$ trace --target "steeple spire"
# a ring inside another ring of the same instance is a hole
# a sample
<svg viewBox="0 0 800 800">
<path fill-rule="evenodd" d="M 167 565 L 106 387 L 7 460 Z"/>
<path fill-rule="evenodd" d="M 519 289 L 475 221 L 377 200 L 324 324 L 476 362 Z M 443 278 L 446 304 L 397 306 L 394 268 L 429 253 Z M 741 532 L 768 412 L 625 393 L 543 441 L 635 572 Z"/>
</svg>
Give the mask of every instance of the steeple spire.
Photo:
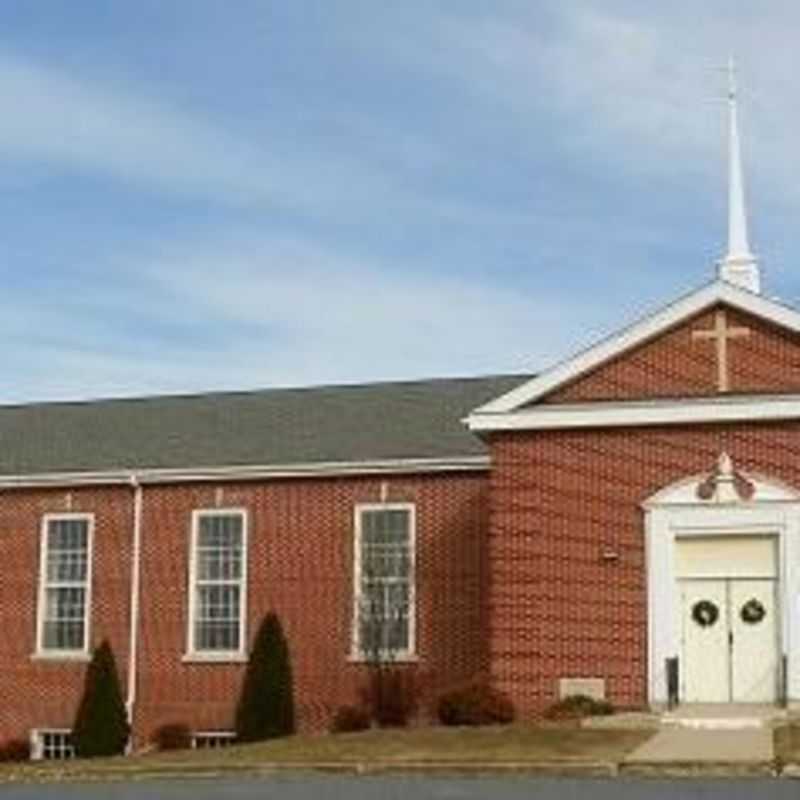
<svg viewBox="0 0 800 800">
<path fill-rule="evenodd" d="M 718 269 L 720 279 L 756 293 L 760 293 L 760 274 L 757 262 L 749 247 L 742 169 L 741 150 L 738 127 L 736 75 L 733 57 L 728 62 L 728 86 L 729 130 L 728 153 L 728 247 L 726 256 L 719 262 Z"/>
</svg>

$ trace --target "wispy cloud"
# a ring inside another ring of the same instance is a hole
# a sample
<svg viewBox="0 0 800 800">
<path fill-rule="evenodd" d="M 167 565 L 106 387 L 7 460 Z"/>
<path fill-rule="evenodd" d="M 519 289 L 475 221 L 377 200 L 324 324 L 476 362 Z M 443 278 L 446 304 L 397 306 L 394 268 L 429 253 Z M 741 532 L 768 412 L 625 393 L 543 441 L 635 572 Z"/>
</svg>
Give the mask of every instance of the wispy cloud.
<svg viewBox="0 0 800 800">
<path fill-rule="evenodd" d="M 628 0 L 604 7 L 588 0 L 394 4 L 368 14 L 359 3 L 319 8 L 319 18 L 290 10 L 278 18 L 250 11 L 208 17 L 199 6 L 189 33 L 179 24 L 160 39 L 161 26 L 145 20 L 120 62 L 108 46 L 83 59 L 63 57 L 79 47 L 87 27 L 77 23 L 61 61 L 44 39 L 37 52 L 8 35 L 0 49 L 0 181 L 0 276 L 4 282 L 0 334 L 7 341 L 5 399 L 112 394 L 537 369 L 676 292 L 707 279 L 723 245 L 724 209 L 722 75 L 717 69 L 733 48 L 742 64 L 744 142 L 757 248 L 765 262 L 770 288 L 789 298 L 800 293 L 800 280 L 793 275 L 800 160 L 795 144 L 800 108 L 791 102 L 797 57 L 793 37 L 800 18 L 795 3 L 774 3 L 769 15 L 714 0 L 703 6 L 684 0 L 659 8 Z M 181 64 L 162 84 L 140 71 L 142 43 L 158 42 L 163 63 Z M 216 82 L 213 95 L 196 77 Z M 74 187 L 83 193 L 72 209 Z"/>
<path fill-rule="evenodd" d="M 251 131 L 238 130 L 231 122 L 206 118 L 201 111 L 184 109 L 152 98 L 153 86 L 148 93 L 128 86 L 111 86 L 98 77 L 79 78 L 6 52 L 0 54 L 0 157 L 17 164 L 26 161 L 52 170 L 103 175 L 136 188 L 148 188 L 204 199 L 206 203 L 269 208 L 310 215 L 332 217 L 368 215 L 380 200 L 410 205 L 412 201 L 377 164 L 367 165 L 354 151 L 327 149 L 298 151 L 297 142 L 280 136 L 255 141 Z"/>
<path fill-rule="evenodd" d="M 800 159 L 789 133 L 800 123 L 800 109 L 787 101 L 796 60 L 793 44 L 798 8 L 792 3 L 775 3 L 768 16 L 744 7 L 734 12 L 727 3 L 715 2 L 702 6 L 682 0 L 665 9 L 630 2 L 601 7 L 589 0 L 568 2 L 545 2 L 532 7 L 503 2 L 490 10 L 438 8 L 412 36 L 385 44 L 376 37 L 354 39 L 354 44 L 420 73 L 434 75 L 500 111 L 496 123 L 529 135 L 532 147 L 541 147 L 541 133 L 556 130 L 557 142 L 588 162 L 603 158 L 617 169 L 666 173 L 682 170 L 722 171 L 724 67 L 729 54 L 734 52 L 743 68 L 745 116 L 753 105 L 751 145 L 763 170 Z M 779 188 L 795 192 L 796 183 L 784 176 Z M 784 124 L 775 126 L 778 115 Z"/>
<path fill-rule="evenodd" d="M 0 320 L 0 328 L 6 340 L 21 340 L 42 328 L 67 335 L 29 338 L 24 378 L 3 391 L 3 400 L 74 396 L 89 384 L 94 395 L 318 383 L 538 369 L 590 333 L 578 323 L 587 319 L 588 299 L 545 294 L 533 298 L 489 283 L 473 283 L 394 263 L 367 264 L 357 258 L 333 254 L 311 243 L 285 238 L 247 238 L 165 245 L 137 255 L 135 284 L 123 288 L 100 288 L 27 319 L 22 314 Z M 576 321 L 571 332 L 562 323 L 566 316 Z M 596 327 L 599 315 L 590 315 Z"/>
</svg>

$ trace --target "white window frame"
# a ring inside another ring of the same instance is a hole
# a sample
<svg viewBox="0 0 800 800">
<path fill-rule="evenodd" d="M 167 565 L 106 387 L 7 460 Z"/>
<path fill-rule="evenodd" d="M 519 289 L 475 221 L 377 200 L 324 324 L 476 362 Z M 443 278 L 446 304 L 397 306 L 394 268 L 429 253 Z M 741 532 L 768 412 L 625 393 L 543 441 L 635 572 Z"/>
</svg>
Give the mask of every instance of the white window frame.
<svg viewBox="0 0 800 800">
<path fill-rule="evenodd" d="M 247 660 L 247 642 L 248 556 L 249 522 L 247 509 L 240 507 L 231 508 L 196 509 L 192 512 L 191 523 L 189 563 L 187 646 L 187 650 L 183 662 L 201 661 L 206 662 L 243 662 Z M 242 521 L 242 571 L 239 579 L 240 593 L 239 648 L 235 650 L 198 650 L 195 645 L 196 592 L 197 574 L 197 541 L 200 519 L 210 517 L 226 517 L 228 516 L 240 516 Z"/>
<path fill-rule="evenodd" d="M 193 732 L 191 739 L 191 745 L 192 749 L 219 749 L 219 747 L 209 747 L 203 748 L 198 746 L 198 740 L 202 739 L 211 740 L 215 739 L 228 741 L 230 744 L 234 744 L 236 739 L 236 735 L 235 731 L 227 730 L 206 730 Z M 222 748 L 230 745 L 221 745 Z"/>
<path fill-rule="evenodd" d="M 36 648 L 33 658 L 42 659 L 69 660 L 88 660 L 90 656 L 92 599 L 95 516 L 91 513 L 48 513 L 43 515 L 40 530 L 39 579 L 36 626 Z M 56 649 L 44 647 L 44 630 L 47 587 L 48 589 L 47 568 L 49 539 L 48 535 L 50 523 L 60 521 L 85 521 L 87 525 L 87 568 L 85 590 L 84 619 L 84 641 L 82 649 Z"/>
<path fill-rule="evenodd" d="M 360 615 L 362 607 L 361 584 L 362 573 L 361 554 L 362 516 L 364 512 L 404 510 L 409 514 L 409 605 L 408 616 L 408 649 L 392 652 L 392 663 L 412 662 L 417 660 L 416 630 L 417 626 L 416 591 L 416 560 L 417 538 L 416 504 L 412 502 L 388 502 L 384 503 L 357 503 L 354 509 L 354 526 L 353 617 L 350 660 L 361 662 L 369 661 L 369 655 L 362 650 L 360 639 Z"/>
<path fill-rule="evenodd" d="M 37 761 L 50 760 L 54 761 L 75 759 L 75 754 L 74 745 L 70 745 L 71 753 L 66 759 L 45 759 L 44 752 L 44 735 L 58 735 L 71 736 L 73 731 L 63 728 L 35 728 L 30 731 L 30 760 Z"/>
</svg>

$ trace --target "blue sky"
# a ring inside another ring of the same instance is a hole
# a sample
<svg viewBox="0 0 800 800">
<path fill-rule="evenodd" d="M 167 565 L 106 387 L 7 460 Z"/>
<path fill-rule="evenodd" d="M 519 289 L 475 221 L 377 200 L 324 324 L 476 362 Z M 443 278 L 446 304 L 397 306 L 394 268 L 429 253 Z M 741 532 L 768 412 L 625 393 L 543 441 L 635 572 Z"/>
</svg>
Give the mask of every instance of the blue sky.
<svg viewBox="0 0 800 800">
<path fill-rule="evenodd" d="M 709 278 L 724 246 L 724 77 L 718 69 L 733 49 L 741 66 L 743 134 L 753 242 L 765 271 L 767 292 L 790 302 L 800 300 L 797 217 L 800 207 L 797 5 L 785 1 L 757 7 L 718 1 L 669 3 L 515 0 L 382 3 L 352 0 L 189 0 L 75 3 L 39 1 L 0 9 L 0 333 L 5 341 L 0 399 L 6 402 L 536 370 Z"/>
</svg>

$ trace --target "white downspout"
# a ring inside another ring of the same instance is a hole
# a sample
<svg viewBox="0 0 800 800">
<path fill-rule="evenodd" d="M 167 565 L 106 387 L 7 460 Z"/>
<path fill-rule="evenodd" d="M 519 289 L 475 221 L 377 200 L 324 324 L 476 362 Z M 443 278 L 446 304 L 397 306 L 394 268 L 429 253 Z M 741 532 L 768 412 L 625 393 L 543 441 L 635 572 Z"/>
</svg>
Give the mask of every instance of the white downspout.
<svg viewBox="0 0 800 800">
<path fill-rule="evenodd" d="M 140 596 L 140 573 L 142 522 L 143 490 L 136 474 L 130 474 L 130 484 L 133 490 L 133 524 L 130 610 L 129 631 L 129 652 L 126 707 L 131 733 L 128 744 L 128 752 L 132 752 L 133 744 L 133 729 L 138 673 L 138 639 Z"/>
</svg>

